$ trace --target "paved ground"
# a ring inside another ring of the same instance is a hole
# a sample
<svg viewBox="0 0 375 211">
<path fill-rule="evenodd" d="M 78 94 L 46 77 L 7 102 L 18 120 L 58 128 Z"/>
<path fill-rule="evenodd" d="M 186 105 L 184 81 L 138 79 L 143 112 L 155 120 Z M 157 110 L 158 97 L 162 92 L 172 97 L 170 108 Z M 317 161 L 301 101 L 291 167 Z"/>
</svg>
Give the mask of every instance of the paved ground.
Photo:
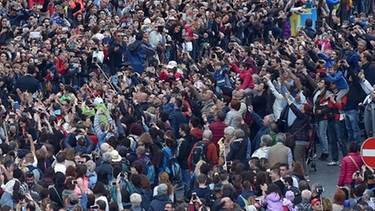
<svg viewBox="0 0 375 211">
<path fill-rule="evenodd" d="M 331 161 L 329 157 L 327 161 L 322 161 L 318 160 L 320 153 L 318 153 L 318 155 L 314 160 L 317 166 L 317 170 L 316 172 L 312 169 L 310 167 L 310 185 L 317 183 L 321 184 L 324 188 L 323 196 L 333 199 L 334 194 L 337 189 L 336 186 L 337 183 L 340 170 L 340 166 L 327 166 L 326 164 Z M 318 147 L 319 149 L 319 144 Z"/>
</svg>

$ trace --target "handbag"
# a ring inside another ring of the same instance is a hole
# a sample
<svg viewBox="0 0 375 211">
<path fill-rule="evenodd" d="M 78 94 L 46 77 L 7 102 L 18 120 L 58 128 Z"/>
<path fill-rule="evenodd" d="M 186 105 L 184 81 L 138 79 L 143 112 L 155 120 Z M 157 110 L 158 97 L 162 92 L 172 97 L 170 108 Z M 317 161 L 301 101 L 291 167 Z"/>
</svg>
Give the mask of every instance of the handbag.
<svg viewBox="0 0 375 211">
<path fill-rule="evenodd" d="M 296 133 L 297 133 L 303 129 L 309 122 L 308 120 L 303 126 L 293 133 L 287 132 L 286 135 L 285 146 L 286 146 L 292 149 L 295 147 L 295 137 Z"/>
</svg>

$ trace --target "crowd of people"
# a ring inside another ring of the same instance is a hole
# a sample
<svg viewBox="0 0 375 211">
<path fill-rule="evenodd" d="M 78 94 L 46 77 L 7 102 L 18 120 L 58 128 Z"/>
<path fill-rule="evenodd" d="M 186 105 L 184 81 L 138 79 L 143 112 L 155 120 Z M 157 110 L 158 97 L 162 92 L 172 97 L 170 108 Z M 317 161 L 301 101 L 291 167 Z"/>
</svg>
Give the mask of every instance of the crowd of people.
<svg viewBox="0 0 375 211">
<path fill-rule="evenodd" d="M 375 210 L 374 189 L 375 179 L 374 168 L 364 165 L 359 153 L 361 144 L 365 138 L 375 136 L 375 54 L 375 23 L 372 0 L 250 0 L 209 1 L 193 0 L 178 1 L 102 0 L 2 0 L 0 6 L 0 155 L 0 202 L 1 210 L 41 210 L 46 211 L 67 210 L 144 211 L 229 210 L 307 210 Z M 318 150 L 320 159 L 330 166 L 342 166 L 334 197 L 324 195 L 324 188 L 319 184 L 309 184 L 310 159 Z M 313 9 L 317 11 L 317 20 L 307 19 L 301 27 L 291 30 L 290 15 L 308 12 Z"/>
</svg>

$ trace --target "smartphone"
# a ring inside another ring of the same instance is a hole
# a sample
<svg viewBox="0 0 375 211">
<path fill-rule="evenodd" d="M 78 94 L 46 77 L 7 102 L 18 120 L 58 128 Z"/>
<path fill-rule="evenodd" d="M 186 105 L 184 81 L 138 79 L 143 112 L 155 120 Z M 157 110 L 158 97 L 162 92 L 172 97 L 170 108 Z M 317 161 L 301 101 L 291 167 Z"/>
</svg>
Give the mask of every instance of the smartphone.
<svg viewBox="0 0 375 211">
<path fill-rule="evenodd" d="M 118 184 L 114 181 L 113 183 L 112 181 L 112 185 L 115 186 Z"/>
<path fill-rule="evenodd" d="M 196 200 L 197 199 L 197 195 L 196 192 L 193 192 L 192 194 L 193 200 Z"/>
<path fill-rule="evenodd" d="M 272 31 L 270 31 L 272 30 L 268 31 L 268 33 L 271 37 L 272 34 Z"/>
<path fill-rule="evenodd" d="M 15 101 L 14 104 L 14 109 L 19 110 L 20 109 L 20 105 L 18 101 Z"/>
<path fill-rule="evenodd" d="M 72 184 L 74 185 L 78 184 L 77 180 L 72 180 Z"/>
</svg>

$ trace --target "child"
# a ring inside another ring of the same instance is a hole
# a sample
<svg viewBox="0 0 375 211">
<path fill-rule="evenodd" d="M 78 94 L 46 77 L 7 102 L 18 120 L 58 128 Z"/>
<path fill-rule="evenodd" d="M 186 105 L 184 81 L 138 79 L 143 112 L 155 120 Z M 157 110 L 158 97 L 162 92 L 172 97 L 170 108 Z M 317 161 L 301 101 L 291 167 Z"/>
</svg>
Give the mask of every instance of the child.
<svg viewBox="0 0 375 211">
<path fill-rule="evenodd" d="M 328 72 L 327 76 L 328 80 L 332 83 L 335 83 L 337 87 L 339 90 L 336 97 L 336 101 L 340 103 L 343 97 L 347 94 L 349 90 L 349 86 L 346 80 L 346 79 L 341 71 L 339 71 L 339 66 L 337 65 L 332 65 Z M 339 63 L 347 67 L 348 67 L 348 65 L 346 61 L 344 60 L 340 60 Z"/>
</svg>

